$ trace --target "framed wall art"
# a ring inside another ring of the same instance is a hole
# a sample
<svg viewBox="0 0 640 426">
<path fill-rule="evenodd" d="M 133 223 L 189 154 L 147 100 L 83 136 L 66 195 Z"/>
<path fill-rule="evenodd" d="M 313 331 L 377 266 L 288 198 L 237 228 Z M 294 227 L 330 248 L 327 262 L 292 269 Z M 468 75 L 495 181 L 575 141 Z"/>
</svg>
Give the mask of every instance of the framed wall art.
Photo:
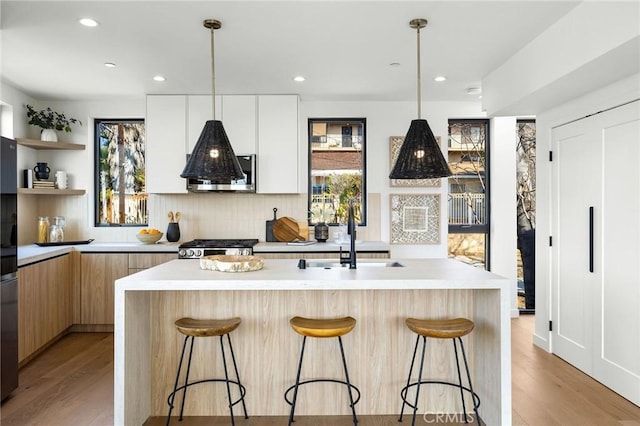
<svg viewBox="0 0 640 426">
<path fill-rule="evenodd" d="M 390 179 L 390 187 L 441 187 L 441 178 L 436 178 L 434 179 Z M 398 157 L 400 149 L 404 140 L 404 136 L 390 136 L 390 171 L 393 167 Z M 439 146 L 441 140 L 440 136 L 435 136 Z"/>
<path fill-rule="evenodd" d="M 390 244 L 440 244 L 440 194 L 390 194 L 390 216 L 391 220 L 390 233 Z"/>
</svg>

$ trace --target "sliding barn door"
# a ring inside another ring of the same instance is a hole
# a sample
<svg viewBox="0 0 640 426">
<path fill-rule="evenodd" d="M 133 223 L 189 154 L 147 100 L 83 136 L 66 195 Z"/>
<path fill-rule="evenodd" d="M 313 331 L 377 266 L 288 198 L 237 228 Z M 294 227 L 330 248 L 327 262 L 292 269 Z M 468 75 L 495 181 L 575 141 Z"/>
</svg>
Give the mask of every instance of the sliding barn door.
<svg viewBox="0 0 640 426">
<path fill-rule="evenodd" d="M 636 404 L 640 405 L 640 117 L 640 101 L 600 114 L 597 129 L 602 141 L 602 216 L 598 226 L 602 226 L 601 238 L 595 245 L 601 249 L 602 263 L 599 273 L 599 285 L 594 305 L 597 310 L 595 314 L 599 322 L 594 328 L 594 339 L 597 343 L 594 356 L 594 377 Z"/>
<path fill-rule="evenodd" d="M 553 167 L 554 196 L 553 211 L 553 253 L 552 288 L 553 352 L 636 404 L 640 406 L 640 102 L 638 101 L 553 129 L 554 162 Z"/>
<path fill-rule="evenodd" d="M 597 284 L 597 278 L 591 270 L 591 263 L 599 260 L 589 252 L 589 242 L 595 231 L 590 222 L 590 211 L 600 210 L 599 145 L 593 131 L 581 120 L 555 129 L 553 133 L 553 166 L 555 186 L 553 211 L 555 220 L 552 236 L 552 245 L 554 254 L 553 281 L 555 285 L 552 291 L 553 352 L 588 374 L 592 373 L 593 329 L 593 297 Z"/>
</svg>

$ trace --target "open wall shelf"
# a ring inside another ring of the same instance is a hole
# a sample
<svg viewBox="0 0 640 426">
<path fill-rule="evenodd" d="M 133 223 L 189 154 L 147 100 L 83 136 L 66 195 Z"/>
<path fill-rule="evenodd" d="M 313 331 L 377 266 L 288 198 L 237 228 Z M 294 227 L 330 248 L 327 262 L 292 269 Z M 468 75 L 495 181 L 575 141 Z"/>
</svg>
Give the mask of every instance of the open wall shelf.
<svg viewBox="0 0 640 426">
<path fill-rule="evenodd" d="M 81 144 L 74 144 L 62 142 L 54 142 L 38 140 L 22 138 L 16 138 L 16 142 L 20 145 L 26 146 L 34 149 L 41 150 L 85 150 L 85 145 Z"/>
<path fill-rule="evenodd" d="M 83 189 L 65 189 L 43 188 L 18 188 L 18 194 L 33 195 L 84 195 L 86 191 Z"/>
</svg>

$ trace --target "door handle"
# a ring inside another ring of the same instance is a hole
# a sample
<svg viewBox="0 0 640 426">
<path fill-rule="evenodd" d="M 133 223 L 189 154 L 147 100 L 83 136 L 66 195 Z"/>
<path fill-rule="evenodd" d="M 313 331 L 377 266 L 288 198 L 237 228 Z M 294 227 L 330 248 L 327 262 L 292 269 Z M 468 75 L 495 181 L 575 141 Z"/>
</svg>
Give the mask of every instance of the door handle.
<svg viewBox="0 0 640 426">
<path fill-rule="evenodd" d="M 590 205 L 589 210 L 589 270 L 592 274 L 594 271 L 594 207 Z"/>
</svg>

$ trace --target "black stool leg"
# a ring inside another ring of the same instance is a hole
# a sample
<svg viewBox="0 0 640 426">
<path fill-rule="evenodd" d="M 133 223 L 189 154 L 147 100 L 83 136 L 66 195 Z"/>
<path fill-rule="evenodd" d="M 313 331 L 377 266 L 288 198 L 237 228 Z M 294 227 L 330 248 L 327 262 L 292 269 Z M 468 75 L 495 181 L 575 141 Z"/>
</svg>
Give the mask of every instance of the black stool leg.
<svg viewBox="0 0 640 426">
<path fill-rule="evenodd" d="M 352 415 L 354 426 L 356 426 L 358 422 L 356 415 L 354 402 L 352 393 L 351 384 L 348 373 L 347 365 L 342 342 L 341 336 L 338 336 L 339 344 L 343 363 L 347 385 L 349 395 L 351 410 L 352 408 Z"/>
<path fill-rule="evenodd" d="M 242 393 L 242 387 L 240 379 L 236 361 L 230 335 L 231 334 L 227 334 L 227 339 L 231 354 L 234 369 L 241 397 L 242 407 L 243 405 L 244 417 L 246 420 L 248 417 L 244 396 Z"/>
<path fill-rule="evenodd" d="M 464 419 L 465 423 L 468 423 L 467 416 L 466 407 L 464 397 L 464 392 L 459 363 L 459 357 L 456 342 L 456 338 L 452 339 L 454 348 L 454 352 L 456 361 L 457 373 L 459 381 L 460 393 L 462 404 Z"/>
<path fill-rule="evenodd" d="M 225 377 L 225 382 L 227 391 L 229 406 L 231 421 L 232 426 L 235 426 L 235 422 L 233 412 L 233 407 L 231 395 L 230 385 L 226 359 L 224 347 L 224 335 L 220 335 L 220 346 L 221 350 L 224 369 Z"/>
<path fill-rule="evenodd" d="M 192 357 L 194 343 L 195 337 L 191 336 L 187 336 L 187 339 L 191 337 L 191 342 L 187 367 L 186 375 L 184 383 L 183 393 L 183 397 L 180 412 L 179 421 L 183 421 L 183 415 L 184 407 L 186 399 L 186 394 L 188 386 L 188 378 L 189 376 Z"/>
<path fill-rule="evenodd" d="M 178 366 L 173 392 L 171 394 L 170 399 L 168 402 L 169 406 L 169 410 L 166 422 L 166 426 L 169 426 L 171 413 L 173 409 L 174 405 L 175 395 L 177 391 L 179 380 L 181 370 L 185 351 L 188 337 L 187 335 L 183 341 L 182 349 L 180 359 Z"/>
<path fill-rule="evenodd" d="M 472 395 L 473 407 L 476 418 L 475 422 L 479 424 L 479 417 L 477 408 L 480 403 L 476 404 L 476 395 L 473 389 L 472 383 L 469 370 L 467 359 L 463 343 L 461 338 L 458 338 L 463 356 L 464 363 L 465 367 L 470 390 Z"/>
<path fill-rule="evenodd" d="M 426 350 L 426 337 L 422 336 L 423 341 L 422 352 L 422 356 L 419 370 L 418 381 L 416 391 L 415 401 L 412 420 L 412 426 L 415 426 L 416 415 L 417 411 L 419 396 L 420 389 L 421 385 L 423 369 Z"/>
<path fill-rule="evenodd" d="M 300 356 L 296 378 L 294 389 L 294 393 L 292 401 L 291 408 L 288 425 L 290 426 L 294 421 L 294 414 L 297 397 L 298 390 L 300 379 L 302 365 L 303 357 L 305 346 L 307 336 L 304 335 L 301 348 Z"/>
<path fill-rule="evenodd" d="M 420 336 L 417 335 L 413 353 L 412 361 L 410 367 L 406 385 L 404 389 L 404 395 L 401 390 L 401 396 L 403 403 L 401 409 L 400 418 L 399 416 L 398 422 L 402 422 L 404 407 L 408 404 L 406 401 L 406 395 L 408 391 L 409 386 L 417 352 L 419 341 Z"/>
</svg>

